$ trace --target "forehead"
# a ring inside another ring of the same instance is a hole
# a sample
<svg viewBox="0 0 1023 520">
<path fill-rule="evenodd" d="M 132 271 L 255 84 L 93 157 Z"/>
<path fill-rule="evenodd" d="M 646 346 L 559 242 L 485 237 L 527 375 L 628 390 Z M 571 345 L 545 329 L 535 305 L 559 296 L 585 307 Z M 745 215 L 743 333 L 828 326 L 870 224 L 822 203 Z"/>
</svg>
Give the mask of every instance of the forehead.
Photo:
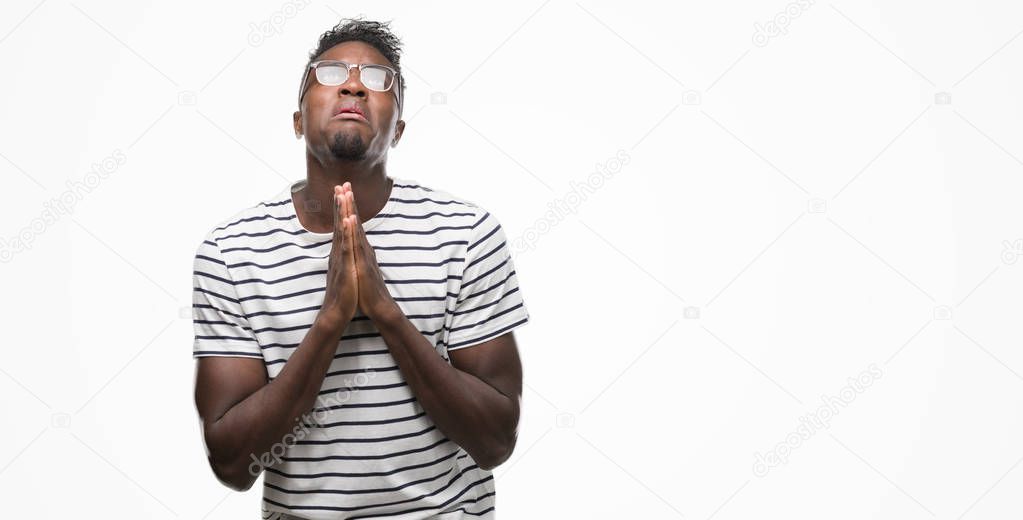
<svg viewBox="0 0 1023 520">
<path fill-rule="evenodd" d="M 344 61 L 350 63 L 370 63 L 390 66 L 394 65 L 373 46 L 361 41 L 347 41 L 336 45 L 325 51 L 315 59 L 320 60 L 335 60 Z"/>
</svg>

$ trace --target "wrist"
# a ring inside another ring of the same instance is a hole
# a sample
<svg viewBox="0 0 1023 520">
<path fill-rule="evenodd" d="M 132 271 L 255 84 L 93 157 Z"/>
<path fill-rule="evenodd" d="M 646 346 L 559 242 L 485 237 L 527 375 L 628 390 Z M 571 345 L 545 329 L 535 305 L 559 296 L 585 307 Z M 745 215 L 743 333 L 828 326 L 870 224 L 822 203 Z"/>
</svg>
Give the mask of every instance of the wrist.
<svg viewBox="0 0 1023 520">
<path fill-rule="evenodd" d="M 329 312 L 321 309 L 316 316 L 312 325 L 314 329 L 339 340 L 348 324 L 351 320 L 351 317 L 346 318 L 338 313 Z"/>
<path fill-rule="evenodd" d="M 389 325 L 394 323 L 405 315 L 393 299 L 389 297 L 380 300 L 367 315 L 373 321 L 379 325 Z"/>
</svg>

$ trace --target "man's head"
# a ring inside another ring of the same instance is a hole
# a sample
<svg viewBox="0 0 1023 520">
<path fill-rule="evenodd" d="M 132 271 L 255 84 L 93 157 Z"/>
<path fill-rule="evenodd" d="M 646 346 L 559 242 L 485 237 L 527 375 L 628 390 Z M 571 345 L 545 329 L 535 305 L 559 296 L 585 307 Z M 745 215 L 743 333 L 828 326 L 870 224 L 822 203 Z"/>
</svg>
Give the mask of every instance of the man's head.
<svg viewBox="0 0 1023 520">
<path fill-rule="evenodd" d="M 356 19 L 344 19 L 321 36 L 317 48 L 310 53 L 300 91 L 299 106 L 293 117 L 294 129 L 297 137 L 305 136 L 308 148 L 315 156 L 328 155 L 334 159 L 353 161 L 383 159 L 389 146 L 396 146 L 406 125 L 401 117 L 405 86 L 400 67 L 401 42 L 389 29 L 388 24 Z M 386 74 L 393 78 L 387 91 L 379 91 L 383 83 L 377 81 Z M 394 71 L 393 76 L 377 66 L 375 70 L 359 69 L 358 65 L 381 66 Z M 320 77 L 328 80 L 326 84 L 317 79 L 317 63 L 320 68 Z M 333 61 L 344 62 L 347 66 L 328 63 Z M 332 67 L 323 71 L 324 62 Z"/>
</svg>

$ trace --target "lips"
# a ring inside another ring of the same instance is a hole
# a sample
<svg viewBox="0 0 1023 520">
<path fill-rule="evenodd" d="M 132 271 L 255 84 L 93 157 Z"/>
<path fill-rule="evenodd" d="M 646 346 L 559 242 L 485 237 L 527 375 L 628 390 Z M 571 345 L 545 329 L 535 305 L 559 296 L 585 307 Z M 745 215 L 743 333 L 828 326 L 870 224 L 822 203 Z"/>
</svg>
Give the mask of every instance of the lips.
<svg viewBox="0 0 1023 520">
<path fill-rule="evenodd" d="M 356 103 L 344 103 L 335 110 L 333 117 L 335 119 L 351 119 L 365 121 L 369 121 L 366 117 L 364 109 Z"/>
</svg>

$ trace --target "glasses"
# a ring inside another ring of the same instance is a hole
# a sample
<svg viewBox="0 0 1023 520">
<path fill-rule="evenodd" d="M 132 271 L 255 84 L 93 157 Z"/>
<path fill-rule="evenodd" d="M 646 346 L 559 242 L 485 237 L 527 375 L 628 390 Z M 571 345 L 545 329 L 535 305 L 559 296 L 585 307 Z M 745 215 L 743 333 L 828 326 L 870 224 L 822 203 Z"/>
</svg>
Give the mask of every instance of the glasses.
<svg viewBox="0 0 1023 520">
<path fill-rule="evenodd" d="M 400 114 L 402 104 L 400 82 L 400 74 L 395 70 L 387 66 L 376 64 L 350 64 L 346 62 L 333 60 L 323 60 L 310 63 L 304 73 L 300 87 L 301 88 L 298 100 L 300 107 L 304 95 L 307 90 L 306 85 L 310 69 L 314 71 L 316 80 L 324 86 L 340 86 L 348 80 L 351 70 L 356 67 L 359 71 L 359 79 L 364 86 L 370 90 L 378 92 L 385 92 L 394 88 Z M 396 83 L 400 86 L 395 87 Z"/>
</svg>

